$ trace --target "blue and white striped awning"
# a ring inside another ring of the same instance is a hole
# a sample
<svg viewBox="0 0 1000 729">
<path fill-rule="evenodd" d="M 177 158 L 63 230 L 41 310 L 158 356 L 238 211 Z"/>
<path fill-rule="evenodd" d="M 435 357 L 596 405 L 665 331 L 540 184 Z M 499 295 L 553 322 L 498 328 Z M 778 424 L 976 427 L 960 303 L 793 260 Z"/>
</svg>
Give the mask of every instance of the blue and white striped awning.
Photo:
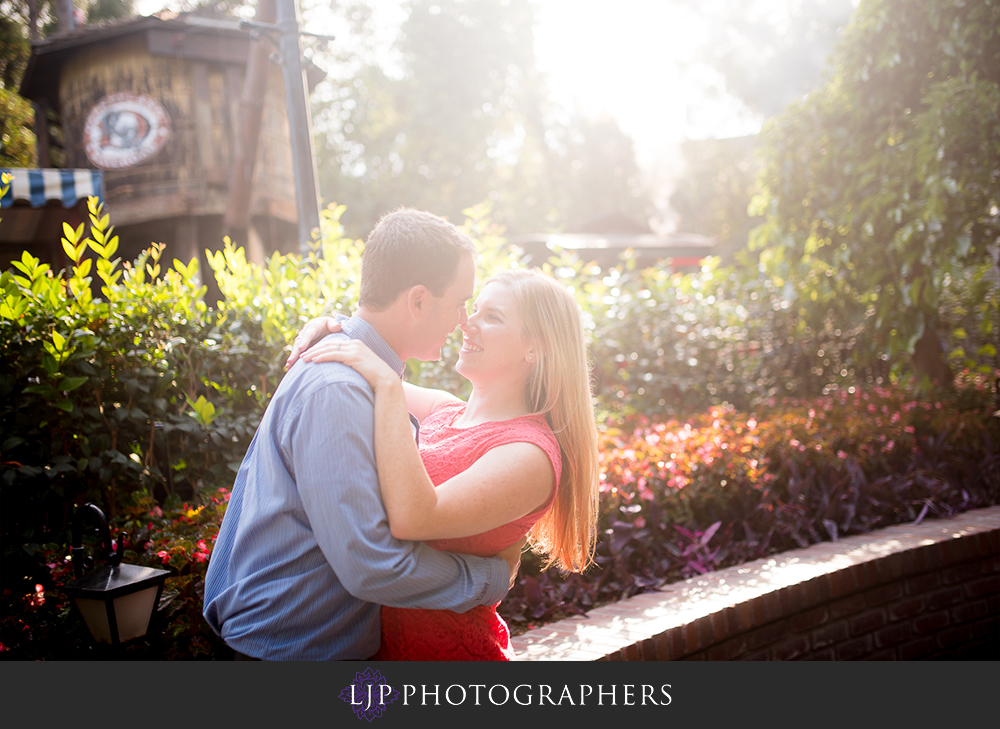
<svg viewBox="0 0 1000 729">
<path fill-rule="evenodd" d="M 64 207 L 72 207 L 80 200 L 94 195 L 103 201 L 103 171 L 87 169 L 8 169 L 0 168 L 0 174 L 6 173 L 12 177 L 7 191 L 0 200 L 0 208 L 11 208 L 16 200 L 27 200 L 35 208 L 44 207 L 48 201 L 60 201 Z"/>
</svg>

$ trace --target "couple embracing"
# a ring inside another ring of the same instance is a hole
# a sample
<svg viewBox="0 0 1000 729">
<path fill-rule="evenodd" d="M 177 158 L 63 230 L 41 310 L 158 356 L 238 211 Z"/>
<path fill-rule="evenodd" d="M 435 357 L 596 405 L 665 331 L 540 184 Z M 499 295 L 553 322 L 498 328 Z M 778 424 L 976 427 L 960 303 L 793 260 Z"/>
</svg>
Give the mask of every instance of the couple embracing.
<svg viewBox="0 0 1000 729">
<path fill-rule="evenodd" d="M 512 660 L 509 631 L 495 610 L 516 577 L 525 540 L 551 564 L 570 571 L 581 571 L 593 558 L 598 474 L 596 432 L 580 309 L 571 295 L 553 280 L 537 272 L 511 270 L 490 278 L 467 313 L 475 287 L 474 243 L 451 223 L 426 212 L 404 209 L 385 215 L 369 235 L 363 255 L 360 301 L 355 316 L 312 320 L 295 341 L 288 371 L 272 398 L 240 468 L 209 565 L 204 598 L 204 617 L 240 660 Z M 468 401 L 401 381 L 405 359 L 434 360 L 457 325 L 464 338 L 456 370 L 474 386 Z M 321 335 L 321 341 L 303 352 L 301 344 Z"/>
</svg>

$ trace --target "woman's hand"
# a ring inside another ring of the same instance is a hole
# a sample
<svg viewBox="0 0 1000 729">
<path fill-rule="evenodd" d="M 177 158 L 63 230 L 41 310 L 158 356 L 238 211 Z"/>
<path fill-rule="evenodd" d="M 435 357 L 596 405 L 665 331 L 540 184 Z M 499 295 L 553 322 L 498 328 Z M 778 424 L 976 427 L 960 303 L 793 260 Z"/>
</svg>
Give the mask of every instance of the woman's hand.
<svg viewBox="0 0 1000 729">
<path fill-rule="evenodd" d="M 335 339 L 331 341 L 325 341 L 310 348 L 301 354 L 301 359 L 306 362 L 340 362 L 351 367 L 364 377 L 376 392 L 381 388 L 396 386 L 401 388 L 400 375 L 361 341 L 350 339 Z"/>
<path fill-rule="evenodd" d="M 318 317 L 311 320 L 306 324 L 293 341 L 292 348 L 284 366 L 286 371 L 299 359 L 303 351 L 308 350 L 313 343 L 318 339 L 325 336 L 329 333 L 341 332 L 341 325 L 332 317 Z"/>
</svg>

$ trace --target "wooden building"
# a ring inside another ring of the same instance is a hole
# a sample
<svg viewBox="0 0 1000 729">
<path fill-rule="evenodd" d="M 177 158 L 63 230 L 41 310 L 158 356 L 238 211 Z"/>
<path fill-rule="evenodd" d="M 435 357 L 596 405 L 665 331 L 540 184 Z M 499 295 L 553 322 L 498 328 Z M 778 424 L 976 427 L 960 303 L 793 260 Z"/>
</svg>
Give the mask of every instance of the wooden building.
<svg viewBox="0 0 1000 729">
<path fill-rule="evenodd" d="M 199 254 L 204 268 L 204 250 L 221 248 L 234 161 L 240 152 L 244 83 L 252 40 L 236 19 L 165 13 L 77 28 L 34 43 L 20 93 L 35 104 L 39 165 L 102 170 L 106 208 L 120 236 L 120 256 L 128 261 L 153 242 L 166 243 L 168 256 L 186 260 Z M 234 232 L 235 243 L 245 246 L 251 259 L 259 262 L 272 251 L 298 251 L 296 201 L 282 68 L 271 64 L 265 75 L 266 84 L 247 228 Z M 310 73 L 311 86 L 319 79 Z"/>
</svg>

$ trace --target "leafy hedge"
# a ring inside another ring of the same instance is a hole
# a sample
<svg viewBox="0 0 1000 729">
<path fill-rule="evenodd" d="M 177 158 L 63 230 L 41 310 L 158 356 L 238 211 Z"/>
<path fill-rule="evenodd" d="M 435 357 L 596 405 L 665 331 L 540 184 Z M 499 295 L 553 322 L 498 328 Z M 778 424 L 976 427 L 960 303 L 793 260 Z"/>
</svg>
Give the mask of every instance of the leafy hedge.
<svg viewBox="0 0 1000 729">
<path fill-rule="evenodd" d="M 636 416 L 608 425 L 601 438 L 602 482 L 601 536 L 596 567 L 583 576 L 540 573 L 536 561 L 526 562 L 520 579 L 503 604 L 504 617 L 516 625 L 527 626 L 625 597 L 671 582 L 779 552 L 895 524 L 940 517 L 997 503 L 1000 498 L 1000 422 L 995 413 L 996 385 L 982 377 L 965 376 L 951 396 L 919 400 L 901 387 L 846 390 L 812 399 L 767 401 L 751 412 L 716 406 L 688 420 L 659 420 Z"/>
<path fill-rule="evenodd" d="M 851 332 L 815 331 L 804 326 L 769 282 L 721 268 L 686 277 L 620 267 L 608 273 L 562 256 L 549 269 L 577 293 L 591 335 L 605 474 L 598 567 L 583 577 L 540 572 L 530 557 L 503 610 L 512 623 L 522 624 L 639 591 L 695 571 L 820 538 L 927 514 L 939 514 L 996 500 L 996 419 L 988 416 L 997 393 L 984 377 L 957 390 L 941 387 L 941 408 L 910 407 L 906 389 L 887 366 L 852 364 Z M 126 535 L 130 560 L 173 569 L 155 636 L 128 649 L 138 657 L 210 657 L 219 643 L 200 617 L 204 572 L 232 481 L 268 400 L 282 376 L 287 342 L 304 321 L 317 314 L 351 310 L 357 297 L 361 243 L 342 237 L 337 207 L 324 212 L 323 235 L 308 257 L 274 254 L 261 271 L 229 244 L 208 258 L 223 299 L 208 307 L 196 261 L 165 263 L 163 246 L 154 245 L 133 263 L 116 259 L 117 240 L 106 214 L 92 204 L 89 235 L 66 225 L 63 249 L 72 266 L 60 273 L 26 253 L 0 276 L 0 526 L 2 530 L 0 652 L 12 658 L 80 657 L 92 652 L 58 587 L 68 574 L 69 519 L 74 505 L 94 500 Z M 518 262 L 483 209 L 472 210 L 465 228 L 479 242 L 481 278 Z M 467 395 L 467 384 L 453 372 L 459 339 L 446 345 L 442 362 L 410 364 L 410 378 Z M 872 406 L 890 409 L 884 424 L 876 423 L 858 408 Z"/>
</svg>

